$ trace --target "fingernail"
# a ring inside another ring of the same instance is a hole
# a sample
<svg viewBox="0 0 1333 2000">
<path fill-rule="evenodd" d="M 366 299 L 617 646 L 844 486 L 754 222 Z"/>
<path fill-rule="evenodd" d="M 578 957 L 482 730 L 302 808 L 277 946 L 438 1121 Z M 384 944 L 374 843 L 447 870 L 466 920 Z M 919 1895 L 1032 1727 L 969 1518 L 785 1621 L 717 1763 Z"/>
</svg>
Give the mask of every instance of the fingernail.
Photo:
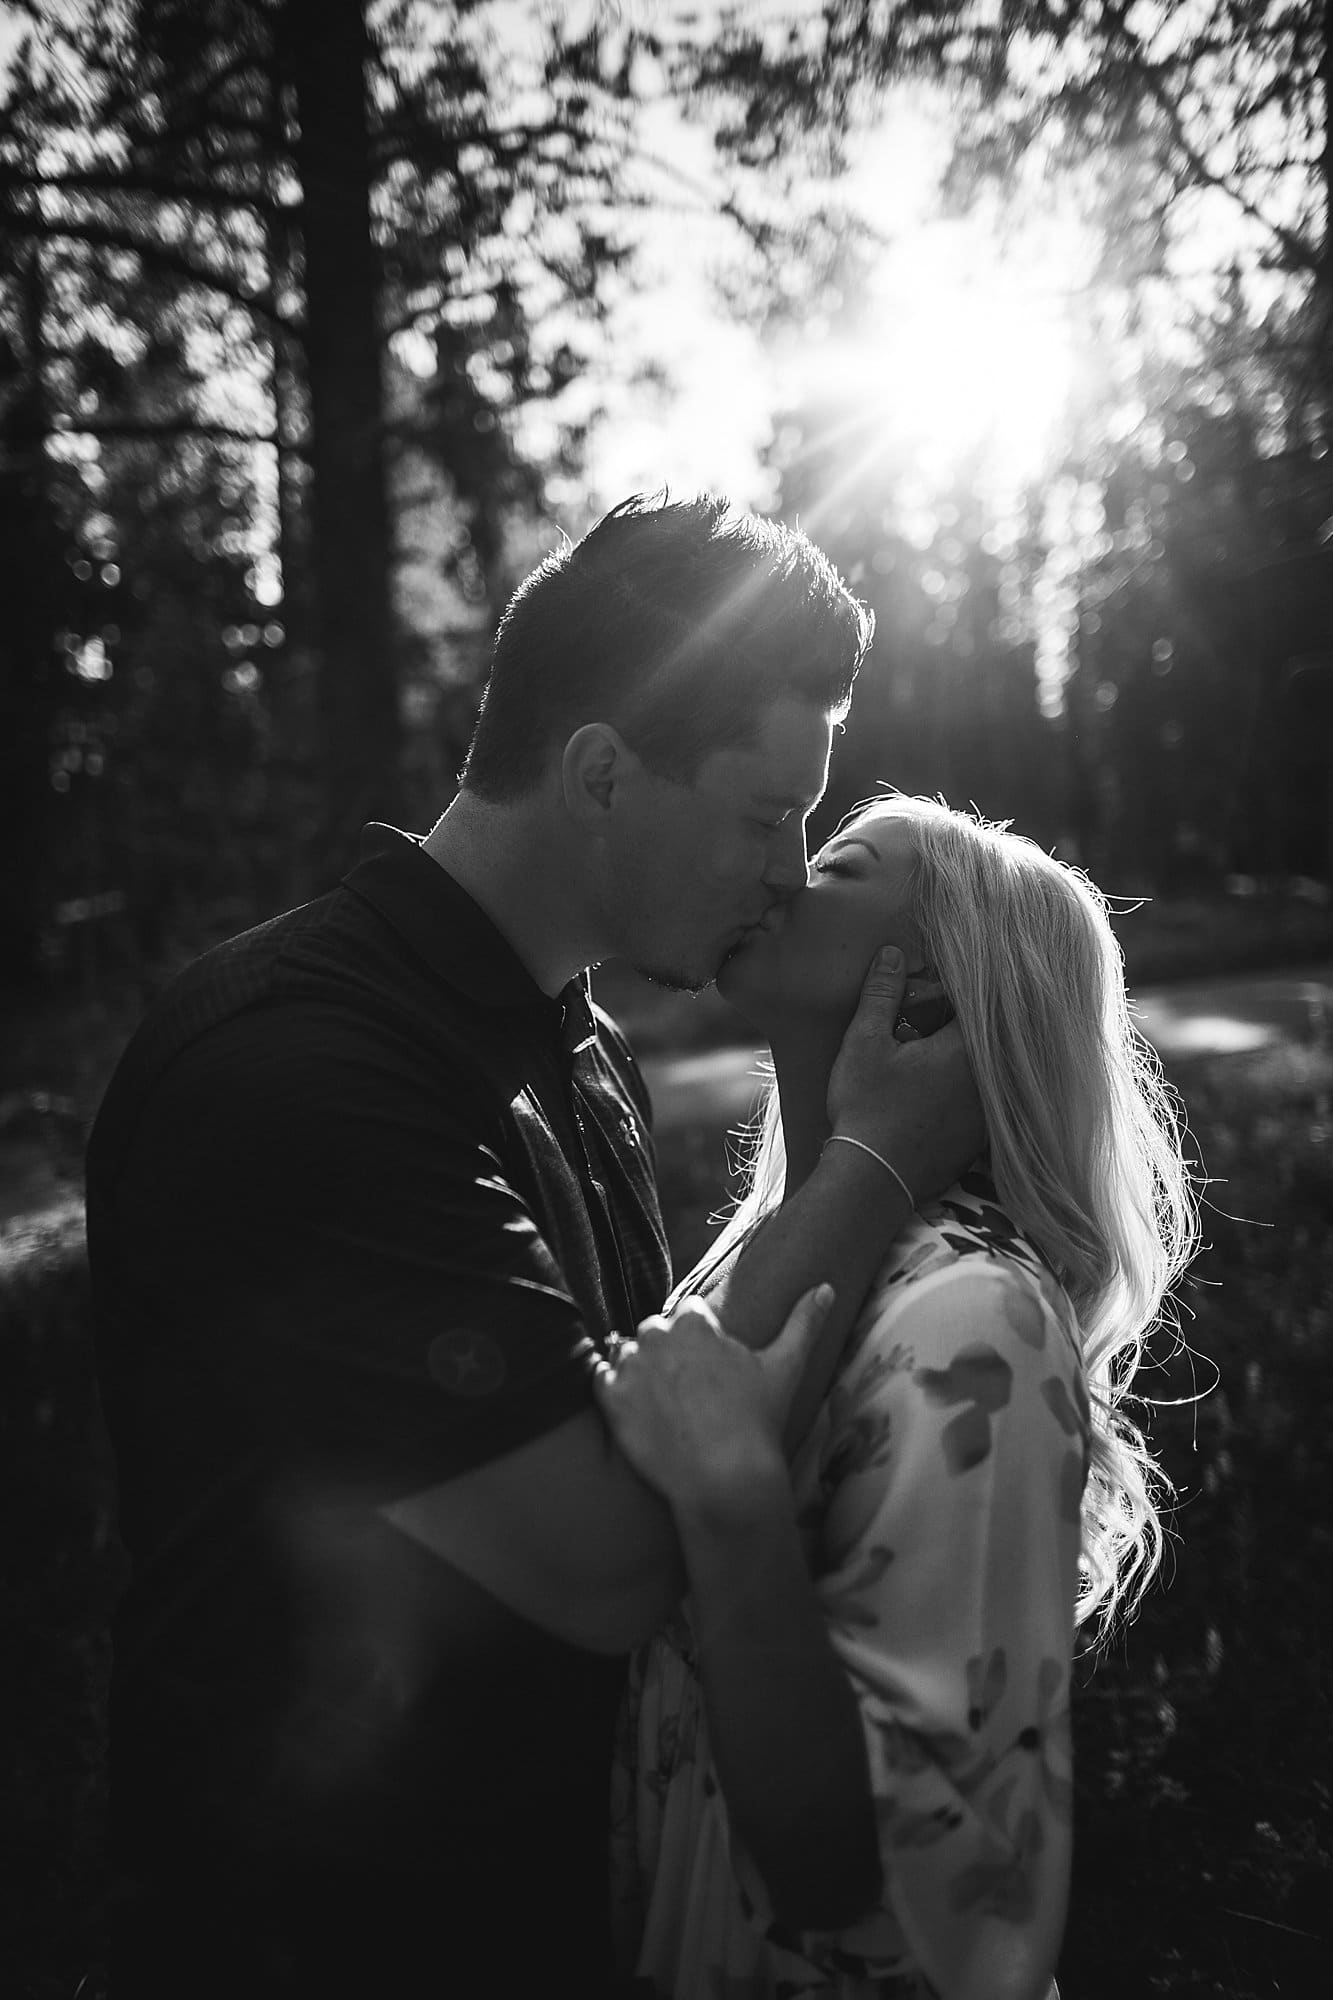
<svg viewBox="0 0 1333 2000">
<path fill-rule="evenodd" d="M 880 949 L 877 955 L 877 961 L 882 970 L 892 973 L 897 973 L 903 962 L 903 954 L 897 947 L 887 946 Z"/>
<path fill-rule="evenodd" d="M 821 1313 L 826 1313 L 831 1307 L 834 1301 L 835 1293 L 834 1287 L 827 1282 L 821 1284 L 816 1290 L 814 1297 L 814 1304 Z"/>
</svg>

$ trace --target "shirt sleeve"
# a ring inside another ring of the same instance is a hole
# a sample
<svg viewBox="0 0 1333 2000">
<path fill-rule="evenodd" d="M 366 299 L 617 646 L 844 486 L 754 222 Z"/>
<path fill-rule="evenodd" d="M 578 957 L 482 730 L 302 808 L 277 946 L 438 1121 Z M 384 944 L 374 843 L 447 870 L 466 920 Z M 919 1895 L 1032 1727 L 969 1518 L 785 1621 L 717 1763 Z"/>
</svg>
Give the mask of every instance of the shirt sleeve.
<svg viewBox="0 0 1333 2000">
<path fill-rule="evenodd" d="M 226 1423 L 264 1450 L 330 1464 L 376 1502 L 401 1497 L 509 1450 L 591 1404 L 591 1342 L 570 1288 L 504 1158 L 500 1115 L 484 1116 L 460 1082 L 456 1092 L 390 1058 L 355 1018 L 332 1009 L 288 1008 L 234 1019 L 190 1048 L 151 1097 L 115 1180 L 116 1232 L 152 1345 L 170 1342 L 172 1379 L 189 1372 L 196 1409 L 212 1387 L 211 1424 Z"/>
<path fill-rule="evenodd" d="M 920 1971 L 943 2000 L 1034 2000 L 1050 1988 L 1068 1904 L 1072 1809 L 1069 1686 L 1087 1431 L 1080 1362 L 1069 1334 L 1033 1284 L 1002 1261 L 971 1256 L 896 1293 L 834 1392 L 820 1469 L 822 1522 L 815 1559 L 818 1599 L 860 1707 L 883 1864 L 882 1899 L 862 1921 L 837 1935 L 768 1936 L 824 1968 L 882 1978 Z M 767 1897 L 744 1855 L 733 1853 L 742 1886 L 762 1924 Z"/>
</svg>

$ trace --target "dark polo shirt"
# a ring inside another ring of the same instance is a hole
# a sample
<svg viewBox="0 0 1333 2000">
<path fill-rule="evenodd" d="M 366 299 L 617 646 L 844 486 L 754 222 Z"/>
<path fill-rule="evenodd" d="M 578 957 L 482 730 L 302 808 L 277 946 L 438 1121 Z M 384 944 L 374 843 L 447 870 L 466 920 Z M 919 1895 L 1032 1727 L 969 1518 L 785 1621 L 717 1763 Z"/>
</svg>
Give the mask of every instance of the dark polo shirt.
<svg viewBox="0 0 1333 2000">
<path fill-rule="evenodd" d="M 623 1666 L 551 1639 L 382 1523 L 376 1508 L 514 1449 L 589 1407 L 596 1348 L 660 1307 L 670 1275 L 653 1180 L 647 1099 L 627 1045 L 576 981 L 555 1001 L 542 994 L 485 914 L 407 835 L 372 827 L 360 861 L 334 893 L 216 948 L 177 978 L 142 1023 L 111 1082 L 89 1145 L 88 1210 L 100 1377 L 133 1579 L 117 1613 L 111 1714 L 113 1840 L 121 1888 L 114 1925 L 113 1996 L 530 1993 L 538 1980 L 604 1990 L 608 1748 Z"/>
</svg>

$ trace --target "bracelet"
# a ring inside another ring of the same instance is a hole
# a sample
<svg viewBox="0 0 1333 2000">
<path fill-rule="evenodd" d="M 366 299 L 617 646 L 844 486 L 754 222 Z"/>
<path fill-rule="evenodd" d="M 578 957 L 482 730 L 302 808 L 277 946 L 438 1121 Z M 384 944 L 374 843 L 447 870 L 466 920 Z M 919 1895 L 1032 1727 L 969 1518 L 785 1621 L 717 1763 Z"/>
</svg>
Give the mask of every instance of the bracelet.
<svg viewBox="0 0 1333 2000">
<path fill-rule="evenodd" d="M 906 1197 L 911 1209 L 915 1211 L 917 1204 L 911 1190 L 904 1179 L 895 1167 L 876 1150 L 864 1142 L 845 1134 L 835 1133 L 826 1142 L 820 1153 L 827 1149 L 827 1145 L 837 1142 L 848 1144 L 867 1154 L 879 1164 L 897 1183 Z"/>
</svg>

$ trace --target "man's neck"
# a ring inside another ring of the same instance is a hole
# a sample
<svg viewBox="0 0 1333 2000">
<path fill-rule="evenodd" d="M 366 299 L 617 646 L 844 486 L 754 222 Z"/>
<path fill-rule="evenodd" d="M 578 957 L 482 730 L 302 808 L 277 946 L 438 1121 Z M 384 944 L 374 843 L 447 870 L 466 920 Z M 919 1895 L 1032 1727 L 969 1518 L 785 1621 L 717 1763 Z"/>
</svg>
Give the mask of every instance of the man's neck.
<svg viewBox="0 0 1333 2000">
<path fill-rule="evenodd" d="M 576 887 L 577 873 L 564 830 L 555 823 L 542 797 L 499 806 L 479 799 L 465 789 L 460 792 L 423 842 L 423 850 L 450 874 L 490 918 L 543 991 L 554 996 L 579 972 L 601 956 L 589 917 Z"/>
</svg>

